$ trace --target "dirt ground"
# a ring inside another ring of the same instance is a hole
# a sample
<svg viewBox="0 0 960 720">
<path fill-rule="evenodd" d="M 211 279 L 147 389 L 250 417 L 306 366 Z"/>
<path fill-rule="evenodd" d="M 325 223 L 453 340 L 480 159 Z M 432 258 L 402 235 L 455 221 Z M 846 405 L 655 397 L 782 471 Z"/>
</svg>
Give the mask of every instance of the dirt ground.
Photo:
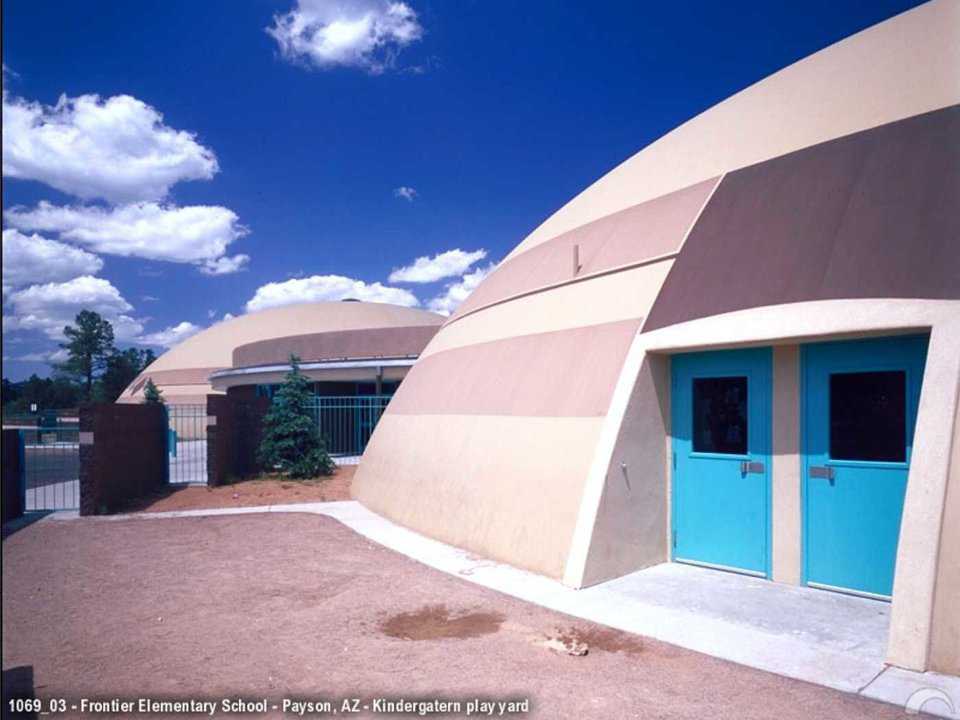
<svg viewBox="0 0 960 720">
<path fill-rule="evenodd" d="M 137 500 L 124 509 L 129 512 L 139 511 L 154 512 L 195 509 L 256 506 L 294 503 L 351 500 L 350 488 L 356 465 L 339 466 L 332 476 L 309 480 L 294 480 L 266 478 L 241 481 L 233 484 L 216 487 L 189 486 L 168 488 L 160 493 Z"/>
<path fill-rule="evenodd" d="M 271 705 L 284 697 L 335 699 L 356 697 L 368 704 L 375 698 L 528 698 L 537 718 L 680 718 L 805 720 L 819 718 L 878 720 L 907 717 L 897 708 L 743 667 L 651 640 L 593 625 L 509 597 L 434 570 L 370 542 L 328 517 L 302 514 L 259 514 L 242 516 L 162 519 L 40 521 L 16 532 L 3 541 L 3 667 L 5 678 L 30 672 L 37 697 L 269 698 Z M 589 652 L 576 657 L 562 650 L 585 642 Z"/>
</svg>

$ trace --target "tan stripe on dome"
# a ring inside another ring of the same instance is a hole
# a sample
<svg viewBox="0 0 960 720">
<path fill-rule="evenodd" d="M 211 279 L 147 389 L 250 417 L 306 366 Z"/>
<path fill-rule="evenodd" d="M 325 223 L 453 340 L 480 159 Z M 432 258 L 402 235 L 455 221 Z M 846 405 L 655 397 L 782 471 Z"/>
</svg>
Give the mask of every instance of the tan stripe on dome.
<svg viewBox="0 0 960 720">
<path fill-rule="evenodd" d="M 499 339 L 640 318 L 648 313 L 674 260 L 668 259 L 663 261 L 560 286 L 553 289 L 487 307 L 444 326 L 423 352 L 421 358 L 446 350 Z"/>
<path fill-rule="evenodd" d="M 467 298 L 454 315 L 455 319 L 476 309 L 519 293 L 630 264 L 675 253 L 717 181 L 713 178 L 693 186 L 632 207 L 583 226 L 537 246 L 528 252 L 507 259 Z M 577 249 L 580 270 L 574 275 L 574 245 Z"/>
</svg>

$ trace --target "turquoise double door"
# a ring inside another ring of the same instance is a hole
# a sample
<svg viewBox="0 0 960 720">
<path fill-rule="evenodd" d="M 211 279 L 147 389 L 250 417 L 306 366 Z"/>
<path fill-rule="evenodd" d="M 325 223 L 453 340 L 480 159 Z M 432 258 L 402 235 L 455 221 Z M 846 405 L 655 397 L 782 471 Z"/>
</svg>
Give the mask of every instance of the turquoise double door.
<svg viewBox="0 0 960 720">
<path fill-rule="evenodd" d="M 928 340 L 927 336 L 908 336 L 853 342 L 820 343 L 801 348 L 802 390 L 803 576 L 808 585 L 888 598 L 892 595 L 897 546 Z"/>
<path fill-rule="evenodd" d="M 801 348 L 800 409 L 800 502 L 802 510 L 802 575 L 807 585 L 880 597 L 891 596 L 898 538 L 927 345 L 926 335 L 810 344 Z M 771 519 L 772 349 L 752 349 L 684 354 L 672 357 L 673 480 L 672 485 L 672 558 L 676 560 L 764 576 L 770 576 Z"/>
<path fill-rule="evenodd" d="M 767 348 L 675 355 L 672 359 L 673 380 L 671 397 L 673 438 L 672 539 L 674 559 L 766 576 L 769 572 L 770 518 L 771 350 Z"/>
</svg>

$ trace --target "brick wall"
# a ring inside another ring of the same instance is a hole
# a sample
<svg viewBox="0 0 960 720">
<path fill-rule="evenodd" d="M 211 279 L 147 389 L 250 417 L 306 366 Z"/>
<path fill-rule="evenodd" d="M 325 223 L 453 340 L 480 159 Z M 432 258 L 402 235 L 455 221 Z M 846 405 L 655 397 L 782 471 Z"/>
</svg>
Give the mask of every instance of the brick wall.
<svg viewBox="0 0 960 720">
<path fill-rule="evenodd" d="M 236 467 L 238 476 L 248 476 L 258 473 L 260 469 L 256 459 L 257 451 L 262 435 L 262 426 L 263 418 L 270 406 L 271 401 L 267 398 L 260 397 L 238 402 L 234 405 L 236 428 Z"/>
<path fill-rule="evenodd" d="M 236 438 L 233 405 L 226 395 L 207 395 L 207 481 L 209 486 L 216 486 L 229 483 L 237 476 L 235 459 L 236 451 Z"/>
<path fill-rule="evenodd" d="M 168 422 L 162 405 L 126 404 L 101 404 L 82 408 L 79 413 L 80 433 L 80 515 L 105 514 L 119 510 L 129 501 L 163 488 L 166 484 L 167 462 L 166 435 Z"/>
<path fill-rule="evenodd" d="M 247 388 L 231 388 L 227 395 L 207 395 L 207 406 L 208 423 L 207 432 L 207 444 L 208 484 L 219 485 L 256 474 L 259 469 L 256 462 L 256 453 L 261 437 L 262 419 L 270 404 L 269 398 L 256 397 L 250 392 L 242 392 Z"/>
<path fill-rule="evenodd" d="M 22 476 L 19 430 L 14 429 L 2 430 L 2 521 L 6 522 L 21 516 L 24 511 L 21 487 Z"/>
</svg>

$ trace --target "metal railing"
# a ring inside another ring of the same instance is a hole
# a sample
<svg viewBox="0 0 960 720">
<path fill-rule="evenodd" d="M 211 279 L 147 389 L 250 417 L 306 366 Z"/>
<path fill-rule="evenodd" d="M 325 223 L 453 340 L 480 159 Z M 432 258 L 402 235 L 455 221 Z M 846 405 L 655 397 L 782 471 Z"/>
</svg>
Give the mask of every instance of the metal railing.
<svg viewBox="0 0 960 720">
<path fill-rule="evenodd" d="M 65 411 L 49 411 L 42 413 L 3 414 L 2 423 L 5 428 L 17 428 L 30 429 L 34 428 L 75 430 L 78 425 L 78 410 L 67 410 Z"/>
<path fill-rule="evenodd" d="M 79 508 L 79 429 L 45 428 L 19 430 L 22 451 L 21 466 L 24 477 L 24 509 L 28 511 L 49 510 L 74 510 Z"/>
<path fill-rule="evenodd" d="M 328 453 L 333 456 L 358 456 L 362 453 L 392 396 L 318 396 L 312 400 L 311 407 L 318 430 L 326 445 Z"/>
<path fill-rule="evenodd" d="M 168 452 L 168 483 L 173 484 L 207 484 L 207 405 L 197 404 L 195 405 L 166 405 L 168 424 L 167 448 Z"/>
</svg>

